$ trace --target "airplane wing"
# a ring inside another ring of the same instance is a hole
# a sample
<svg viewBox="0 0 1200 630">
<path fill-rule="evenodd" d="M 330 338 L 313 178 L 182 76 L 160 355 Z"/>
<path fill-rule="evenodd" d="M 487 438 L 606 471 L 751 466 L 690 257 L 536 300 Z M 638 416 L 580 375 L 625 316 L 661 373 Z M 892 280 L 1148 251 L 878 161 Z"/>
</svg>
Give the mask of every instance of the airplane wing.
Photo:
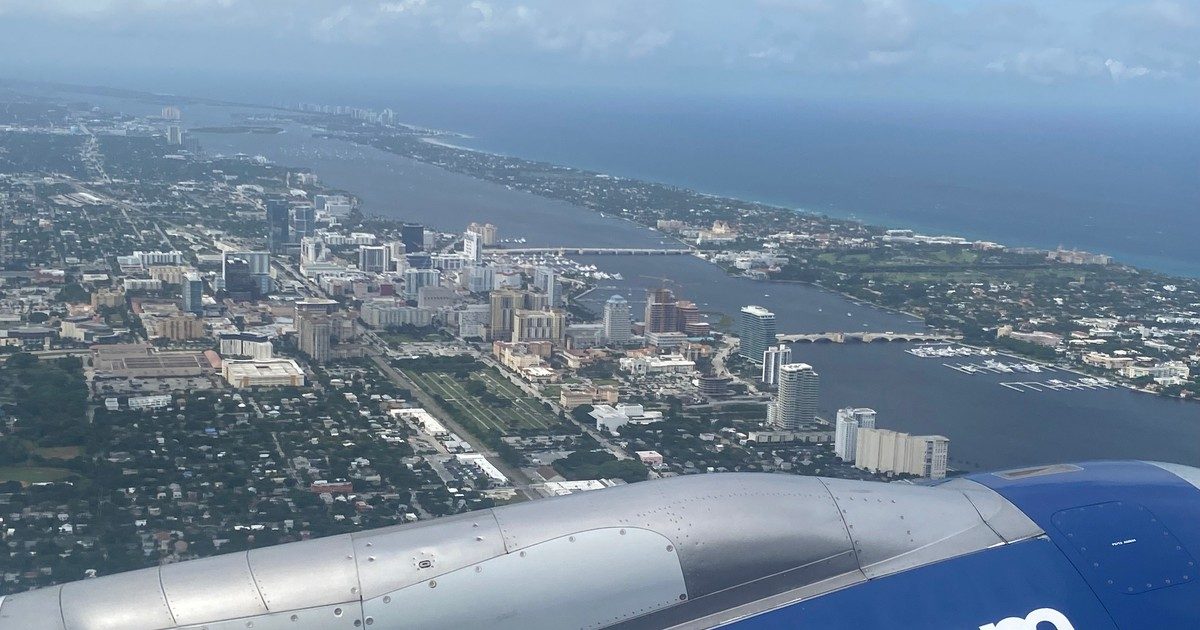
<svg viewBox="0 0 1200 630">
<path fill-rule="evenodd" d="M 785 628 L 866 629 L 1080 630 L 1196 627 L 1200 612 L 1195 560 L 1200 551 L 1200 469 L 1148 462 L 1090 462 L 973 475 L 932 485 L 889 484 L 770 474 L 720 474 L 677 477 L 489 509 L 426 522 L 252 550 L 92 579 L 11 595 L 0 600 L 0 630 L 321 629 L 476 628 L 503 629 Z"/>
</svg>

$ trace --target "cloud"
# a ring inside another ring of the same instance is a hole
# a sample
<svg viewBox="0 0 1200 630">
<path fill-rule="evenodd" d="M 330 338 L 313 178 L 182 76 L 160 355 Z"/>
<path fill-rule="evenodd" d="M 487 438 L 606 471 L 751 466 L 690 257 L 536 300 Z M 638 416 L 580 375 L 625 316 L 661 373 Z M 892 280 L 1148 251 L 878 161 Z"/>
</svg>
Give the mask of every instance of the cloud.
<svg viewBox="0 0 1200 630">
<path fill-rule="evenodd" d="M 562 76 L 585 76 L 596 68 L 653 78 L 754 76 L 768 82 L 781 77 L 870 77 L 881 75 L 938 81 L 956 78 L 1003 77 L 1049 86 L 1087 80 L 1131 90 L 1152 80 L 1200 82 L 1200 3 L 1175 0 L 1056 0 L 1052 3 L 1020 0 L 747 0 L 732 3 L 711 0 L 226 0 L 0 0 L 0 39 L 39 29 L 79 44 L 117 32 L 132 46 L 148 50 L 139 57 L 172 57 L 148 48 L 162 45 L 216 63 L 220 46 L 261 51 L 255 58 L 239 57 L 222 61 L 266 65 L 272 60 L 289 59 L 316 65 L 358 59 L 364 67 L 385 58 L 416 73 L 423 66 L 495 77 L 523 70 L 528 76 L 554 67 Z M 25 58 L 39 54 L 64 64 L 69 55 L 26 47 Z"/>
</svg>

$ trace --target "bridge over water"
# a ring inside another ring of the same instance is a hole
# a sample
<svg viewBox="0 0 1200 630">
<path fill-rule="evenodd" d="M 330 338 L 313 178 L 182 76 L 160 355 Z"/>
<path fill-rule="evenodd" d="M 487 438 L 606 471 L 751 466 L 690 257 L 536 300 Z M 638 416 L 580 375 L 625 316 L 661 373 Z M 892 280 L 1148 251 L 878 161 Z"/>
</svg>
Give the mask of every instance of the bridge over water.
<svg viewBox="0 0 1200 630">
<path fill-rule="evenodd" d="M 939 333 L 898 333 L 890 332 L 829 332 L 809 334 L 776 334 L 777 340 L 782 343 L 809 342 L 813 343 L 820 342 L 840 343 L 855 342 L 871 343 L 876 342 L 942 342 L 960 340 L 961 336 Z"/>
</svg>

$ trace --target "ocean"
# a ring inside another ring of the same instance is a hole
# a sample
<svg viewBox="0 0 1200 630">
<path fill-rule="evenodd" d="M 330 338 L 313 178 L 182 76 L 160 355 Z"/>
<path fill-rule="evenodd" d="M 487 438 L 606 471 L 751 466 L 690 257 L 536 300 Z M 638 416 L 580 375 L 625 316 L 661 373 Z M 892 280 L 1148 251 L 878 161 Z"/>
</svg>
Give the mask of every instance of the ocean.
<svg viewBox="0 0 1200 630">
<path fill-rule="evenodd" d="M 1194 240 L 1200 229 L 1200 115 L 1133 114 L 1100 108 L 1085 111 L 790 100 L 741 97 L 699 98 L 459 90 L 410 91 L 396 95 L 364 95 L 361 102 L 372 107 L 392 107 L 405 122 L 469 134 L 458 145 L 667 183 L 719 194 L 897 227 L 990 240 L 1012 246 L 1073 247 L 1115 256 L 1120 261 L 1179 275 L 1200 276 L 1200 251 Z M 342 101 L 358 102 L 347 93 Z"/>
</svg>

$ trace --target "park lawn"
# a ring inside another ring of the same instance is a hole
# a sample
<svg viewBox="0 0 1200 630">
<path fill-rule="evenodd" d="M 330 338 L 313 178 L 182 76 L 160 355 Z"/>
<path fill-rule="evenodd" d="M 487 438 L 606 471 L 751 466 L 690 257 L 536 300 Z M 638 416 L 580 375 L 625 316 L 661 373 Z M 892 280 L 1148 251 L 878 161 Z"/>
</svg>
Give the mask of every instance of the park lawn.
<svg viewBox="0 0 1200 630">
<path fill-rule="evenodd" d="M 82 447 L 78 446 L 63 446 L 59 447 L 39 447 L 34 449 L 35 453 L 47 459 L 73 459 L 79 456 L 82 452 Z"/>
<path fill-rule="evenodd" d="M 512 400 L 512 406 L 496 408 L 468 393 L 453 375 L 439 372 L 415 373 L 408 374 L 410 378 L 425 391 L 439 395 L 460 408 L 468 421 L 474 425 L 472 429 L 481 432 L 492 430 L 505 434 L 520 428 L 543 429 L 556 425 L 558 421 L 536 402 L 521 396 L 517 388 L 486 372 L 472 374 L 471 378 L 480 380 L 486 384 L 491 392 L 498 396 Z"/>
<path fill-rule="evenodd" d="M 72 471 L 60 468 L 29 466 L 5 466 L 0 468 L 0 482 L 13 481 L 19 481 L 26 485 L 33 483 L 56 481 L 63 479 L 74 474 Z"/>
</svg>

